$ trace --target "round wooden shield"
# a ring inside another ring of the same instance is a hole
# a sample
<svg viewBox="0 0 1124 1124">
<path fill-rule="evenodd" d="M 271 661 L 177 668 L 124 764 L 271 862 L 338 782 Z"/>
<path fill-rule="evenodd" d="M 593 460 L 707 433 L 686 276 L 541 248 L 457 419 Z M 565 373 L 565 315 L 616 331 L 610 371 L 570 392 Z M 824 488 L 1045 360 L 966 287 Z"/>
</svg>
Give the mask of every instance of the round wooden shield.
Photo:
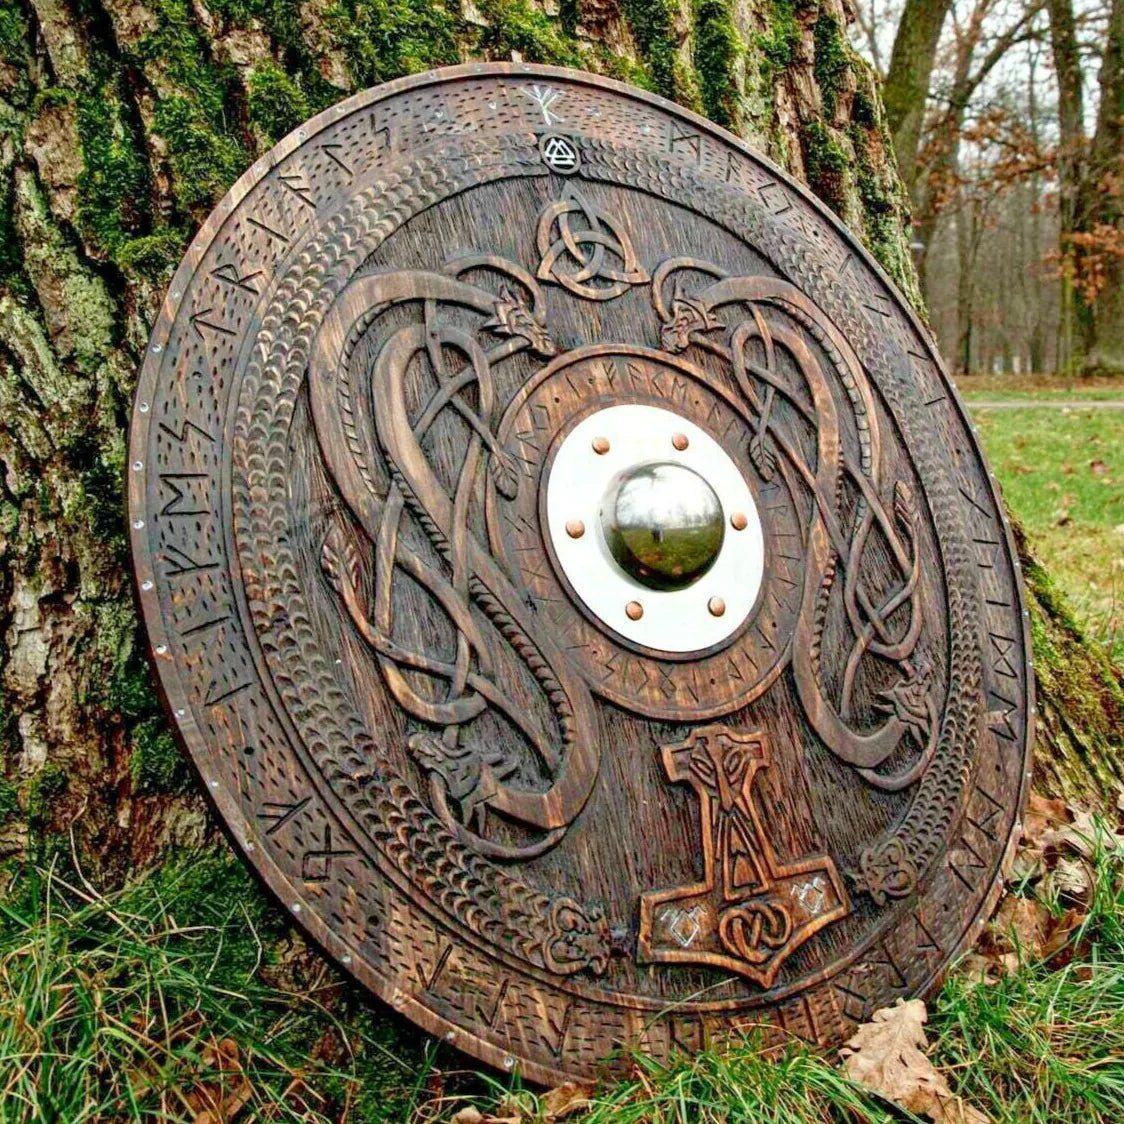
<svg viewBox="0 0 1124 1124">
<path fill-rule="evenodd" d="M 158 674 L 173 720 L 234 840 L 295 917 L 359 981 L 423 1027 L 485 1061 L 543 1082 L 623 1064 L 632 1049 L 663 1058 L 739 1036 L 836 1044 L 877 1008 L 929 988 L 992 906 L 1026 786 L 1033 707 L 1026 621 L 1008 525 L 972 428 L 922 329 L 878 267 L 821 204 L 727 133 L 655 96 L 569 70 L 478 64 L 414 77 L 361 94 L 311 120 L 248 170 L 204 226 L 176 275 L 152 338 L 135 405 L 130 452 L 130 516 L 137 585 Z"/>
</svg>

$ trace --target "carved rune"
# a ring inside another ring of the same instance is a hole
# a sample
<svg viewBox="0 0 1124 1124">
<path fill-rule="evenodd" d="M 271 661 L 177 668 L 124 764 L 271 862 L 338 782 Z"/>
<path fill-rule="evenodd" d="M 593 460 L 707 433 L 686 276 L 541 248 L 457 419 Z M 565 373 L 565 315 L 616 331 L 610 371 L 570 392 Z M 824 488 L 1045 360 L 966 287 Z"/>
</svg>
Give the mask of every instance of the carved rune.
<svg viewBox="0 0 1124 1124">
<path fill-rule="evenodd" d="M 698 963 L 730 969 L 768 989 L 790 954 L 823 927 L 849 914 L 851 907 L 836 865 L 828 855 L 816 855 L 788 863 L 777 856 L 752 790 L 756 776 L 771 760 L 763 733 L 738 734 L 719 724 L 696 729 L 686 741 L 662 748 L 665 769 L 671 782 L 690 784 L 698 796 L 704 863 L 703 880 L 692 885 L 642 895 L 637 958 L 642 962 Z"/>
</svg>

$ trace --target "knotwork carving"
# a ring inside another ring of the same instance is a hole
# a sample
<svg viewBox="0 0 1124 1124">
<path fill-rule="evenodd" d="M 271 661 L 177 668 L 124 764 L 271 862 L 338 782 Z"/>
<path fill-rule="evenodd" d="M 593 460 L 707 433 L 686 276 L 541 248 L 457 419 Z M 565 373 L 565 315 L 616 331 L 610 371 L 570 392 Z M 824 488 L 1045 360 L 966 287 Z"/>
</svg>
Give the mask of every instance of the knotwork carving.
<svg viewBox="0 0 1124 1124">
<path fill-rule="evenodd" d="M 323 566 L 358 632 L 371 647 L 391 696 L 422 727 L 408 734 L 408 750 L 429 776 L 434 809 L 458 837 L 492 858 L 527 859 L 556 845 L 589 796 L 600 760 L 592 698 L 584 683 L 536 622 L 503 567 L 471 529 L 480 482 L 511 499 L 521 483 L 513 456 L 498 446 L 493 432 L 504 403 L 497 400 L 493 367 L 527 347 L 542 357 L 555 351 L 544 324 L 541 293 L 525 269 L 492 255 L 458 258 L 441 273 L 410 271 L 360 277 L 341 293 L 319 332 L 309 366 L 313 414 L 323 455 L 352 514 L 369 541 L 371 598 L 364 597 L 367 567 L 345 521 L 337 520 L 323 542 Z M 336 399 L 336 374 L 347 365 L 359 335 L 389 309 L 404 305 L 419 307 L 422 319 L 391 332 L 381 343 L 369 375 L 378 451 Z M 446 615 L 455 636 L 455 656 L 447 661 L 400 637 L 404 630 L 394 611 L 394 583 L 402 578 L 420 584 Z M 466 446 L 451 488 L 440 477 L 426 442 L 430 432 L 447 411 L 464 423 Z M 525 759 L 492 744 L 471 725 L 487 709 L 518 731 L 530 752 Z M 511 687 L 520 680 L 515 660 L 529 672 L 554 719 L 545 725 L 525 699 L 512 696 Z M 418 519 L 441 561 L 438 565 L 407 544 L 401 528 L 408 510 Z M 489 838 L 489 812 L 534 834 L 529 842 L 509 843 Z M 442 318 L 442 309 L 455 307 L 486 316 L 475 333 Z M 381 453 L 391 482 L 382 496 L 364 466 Z M 462 278 L 483 270 L 504 278 L 498 294 Z M 503 337 L 489 348 L 478 339 L 481 333 Z M 574 922 L 561 930 L 569 934 L 584 929 Z M 445 685 L 442 693 L 432 691 L 434 679 Z"/>
<path fill-rule="evenodd" d="M 787 282 L 767 277 L 731 277 L 708 263 L 682 257 L 664 262 L 654 273 L 652 293 L 665 349 L 676 354 L 693 346 L 723 358 L 754 420 L 755 432 L 747 451 L 766 481 L 779 470 L 808 496 L 807 565 L 802 608 L 792 646 L 793 675 L 809 721 L 826 746 L 875 788 L 898 792 L 919 780 L 937 748 L 939 708 L 927 662 L 917 649 L 924 622 L 920 599 L 919 516 L 909 484 L 896 480 L 887 499 L 881 481 L 881 438 L 868 380 L 845 337 L 802 292 Z M 843 675 L 835 699 L 825 689 L 822 662 L 823 637 L 833 598 L 840 600 L 850 638 L 842 656 Z M 864 660 L 872 656 L 897 668 L 896 679 L 878 691 L 876 710 L 885 716 L 873 729 L 860 729 L 856 688 Z M 814 432 L 815 456 L 807 456 L 796 436 L 777 424 L 774 409 L 780 397 Z M 866 568 L 875 536 L 899 575 L 889 588 L 872 589 Z M 856 459 L 846 454 L 838 398 L 845 397 L 861 451 Z M 894 770 L 880 771 L 907 739 L 914 747 L 913 759 Z M 687 296 L 684 275 L 713 277 L 713 281 Z M 777 359 L 781 348 L 795 366 L 800 379 L 786 377 Z M 809 332 L 828 358 L 827 370 L 798 329 Z M 731 323 L 719 319 L 718 310 L 725 311 Z"/>
<path fill-rule="evenodd" d="M 594 300 L 608 300 L 619 296 L 631 286 L 648 282 L 650 276 L 640 267 L 630 235 L 615 219 L 595 208 L 593 204 L 569 187 L 560 199 L 548 204 L 539 215 L 536 239 L 541 258 L 537 273 L 538 279 L 560 284 L 576 296 Z M 577 226 L 571 221 L 574 215 L 584 220 L 584 226 Z M 612 265 L 614 257 L 620 264 Z"/>
</svg>

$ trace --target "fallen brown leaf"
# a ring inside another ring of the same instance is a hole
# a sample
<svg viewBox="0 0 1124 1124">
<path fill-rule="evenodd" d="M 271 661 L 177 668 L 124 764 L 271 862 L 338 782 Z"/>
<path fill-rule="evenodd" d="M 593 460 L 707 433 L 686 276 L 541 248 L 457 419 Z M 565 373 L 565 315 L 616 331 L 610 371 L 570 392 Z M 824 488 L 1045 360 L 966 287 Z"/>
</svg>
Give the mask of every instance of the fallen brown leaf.
<svg viewBox="0 0 1124 1124">
<path fill-rule="evenodd" d="M 924 1002 L 915 999 L 875 1011 L 870 1022 L 859 1027 L 842 1051 L 844 1071 L 852 1078 L 872 1091 L 895 1102 L 913 1113 L 924 1115 L 937 1124 L 988 1124 L 988 1118 L 955 1095 L 944 1075 L 939 1072 L 925 1054 L 927 1042 L 924 1030 L 927 1014 Z"/>
<path fill-rule="evenodd" d="M 1037 900 L 1010 894 L 1003 901 L 992 925 L 999 951 L 1021 954 L 1024 959 L 1037 959 L 1041 957 L 1051 926 L 1051 916 L 1048 909 Z"/>
<path fill-rule="evenodd" d="M 1046 941 L 1042 949 L 1042 956 L 1045 961 L 1053 961 L 1068 944 L 1072 936 L 1080 927 L 1084 919 L 1085 914 L 1075 909 L 1068 909 L 1060 918 L 1051 918 L 1051 927 Z"/>
<path fill-rule="evenodd" d="M 517 1116 L 498 1116 L 483 1112 L 474 1106 L 466 1106 L 453 1115 L 450 1119 L 450 1124 L 522 1124 L 528 1118 L 521 1114 Z"/>
<path fill-rule="evenodd" d="M 187 1096 L 188 1105 L 195 1111 L 192 1124 L 230 1124 L 250 1101 L 253 1093 L 252 1087 L 243 1070 L 238 1044 L 232 1038 L 209 1042 L 202 1052 L 201 1061 L 206 1070 L 217 1072 L 217 1079 L 199 1083 Z"/>
<path fill-rule="evenodd" d="M 593 1084 L 585 1082 L 567 1082 L 550 1090 L 540 1098 L 539 1105 L 542 1118 L 549 1123 L 564 1118 L 589 1107 L 594 1090 Z"/>
<path fill-rule="evenodd" d="M 1089 895 L 1092 885 L 1092 874 L 1086 863 L 1080 859 L 1065 857 L 1058 859 L 1048 879 L 1062 896 L 1072 900 L 1084 901 Z"/>
<path fill-rule="evenodd" d="M 1060 826 L 1068 822 L 1069 816 L 1067 805 L 1063 798 L 1050 798 L 1033 791 L 1029 795 L 1023 823 L 1023 840 L 1026 845 L 1036 847 L 1040 845 L 1042 836 L 1046 831 Z"/>
<path fill-rule="evenodd" d="M 1061 850 L 1068 849 L 1083 859 L 1092 859 L 1098 845 L 1109 851 L 1124 853 L 1124 835 L 1116 833 L 1103 823 L 1098 823 L 1092 813 L 1085 809 L 1078 808 L 1073 811 L 1072 823 L 1062 825 L 1043 834 L 1041 842 L 1044 847 L 1054 846 Z"/>
</svg>

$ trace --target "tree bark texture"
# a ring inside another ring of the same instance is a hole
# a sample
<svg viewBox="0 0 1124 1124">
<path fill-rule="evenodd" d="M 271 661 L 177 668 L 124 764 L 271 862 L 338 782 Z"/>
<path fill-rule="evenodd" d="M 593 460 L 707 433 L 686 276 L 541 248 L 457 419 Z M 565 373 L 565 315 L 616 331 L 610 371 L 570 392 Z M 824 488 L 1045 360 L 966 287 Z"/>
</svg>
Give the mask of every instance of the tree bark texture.
<svg viewBox="0 0 1124 1124">
<path fill-rule="evenodd" d="M 901 176 L 908 191 L 912 193 L 918 177 L 918 158 L 927 99 L 942 29 L 951 6 L 951 0 L 906 0 L 901 15 L 883 91 L 886 119 L 891 132 Z"/>
<path fill-rule="evenodd" d="M 840 0 L 468 0 L 462 5 L 409 0 L 0 0 L 0 552 L 0 726 L 4 749 L 0 799 L 0 852 L 16 860 L 74 846 L 88 871 L 112 880 L 208 838 L 209 820 L 163 719 L 145 662 L 129 585 L 123 508 L 124 434 L 136 372 L 167 280 L 197 226 L 237 176 L 279 137 L 346 94 L 401 74 L 468 58 L 512 58 L 584 67 L 653 88 L 720 121 L 806 181 L 858 233 L 911 299 L 919 299 L 909 254 L 907 212 L 877 83 L 845 41 L 848 13 Z M 1109 747 L 1121 730 L 1121 681 L 1077 633 L 1045 577 L 1031 570 L 1043 695 L 1042 777 L 1054 789 L 1086 792 L 1107 787 L 1120 773 Z"/>
<path fill-rule="evenodd" d="M 1120 187 L 1124 158 L 1124 0 L 1111 0 L 1099 72 L 1099 106 L 1092 138 L 1086 133 L 1080 50 L 1072 0 L 1048 0 L 1051 45 L 1058 85 L 1059 154 L 1058 161 L 1060 249 L 1064 263 L 1071 254 L 1091 260 L 1083 246 L 1086 238 L 1103 247 L 1112 245 L 1100 264 L 1104 271 L 1098 295 L 1090 301 L 1080 280 L 1074 280 L 1069 269 L 1063 271 L 1060 351 L 1069 370 L 1111 374 L 1124 374 L 1124 264 L 1120 255 L 1124 250 L 1124 188 Z"/>
<path fill-rule="evenodd" d="M 1101 239 L 1116 237 L 1116 252 L 1106 256 L 1104 284 L 1090 311 L 1090 333 L 1086 343 L 1085 365 L 1088 370 L 1124 374 L 1124 257 L 1124 126 L 1124 0 L 1112 0 L 1099 77 L 1100 96 L 1097 120 L 1089 154 L 1089 175 L 1083 186 L 1081 212 L 1085 230 L 1098 232 Z"/>
</svg>

